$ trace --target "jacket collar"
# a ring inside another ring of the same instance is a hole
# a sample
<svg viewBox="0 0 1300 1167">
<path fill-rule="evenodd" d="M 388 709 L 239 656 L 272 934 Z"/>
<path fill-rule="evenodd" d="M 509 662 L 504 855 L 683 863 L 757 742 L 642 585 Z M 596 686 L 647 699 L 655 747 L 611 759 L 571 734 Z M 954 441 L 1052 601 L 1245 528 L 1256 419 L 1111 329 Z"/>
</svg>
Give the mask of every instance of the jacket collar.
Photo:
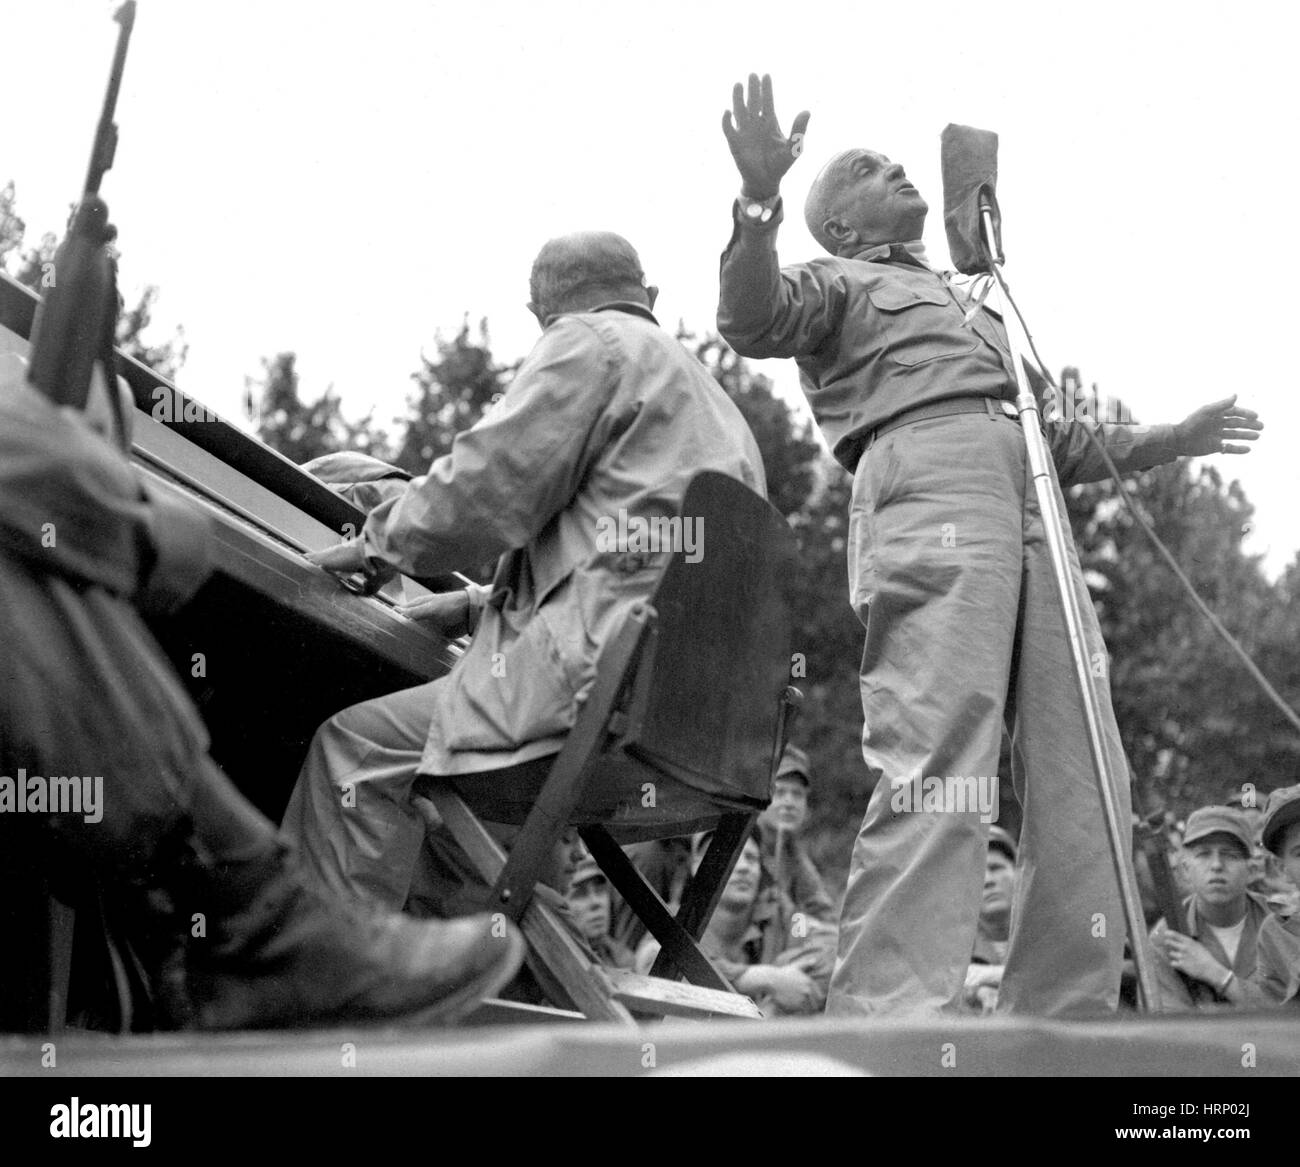
<svg viewBox="0 0 1300 1167">
<path fill-rule="evenodd" d="M 566 315 L 593 313 L 609 311 L 617 311 L 639 316 L 653 323 L 658 324 L 657 319 L 647 306 L 631 301 L 616 300 L 599 304 L 589 308 L 556 313 L 547 318 L 546 323 L 547 328 L 558 319 Z"/>
<path fill-rule="evenodd" d="M 1255 892 L 1247 891 L 1246 918 L 1248 926 L 1253 917 L 1256 925 L 1271 914 L 1266 900 Z M 1208 927 L 1196 909 L 1196 899 L 1194 895 L 1187 900 L 1186 911 L 1189 936 L 1199 939 L 1208 932 Z"/>
<path fill-rule="evenodd" d="M 923 240 L 916 239 L 905 242 L 869 245 L 844 257 L 869 262 L 892 262 L 921 267 L 931 270 Z"/>
</svg>

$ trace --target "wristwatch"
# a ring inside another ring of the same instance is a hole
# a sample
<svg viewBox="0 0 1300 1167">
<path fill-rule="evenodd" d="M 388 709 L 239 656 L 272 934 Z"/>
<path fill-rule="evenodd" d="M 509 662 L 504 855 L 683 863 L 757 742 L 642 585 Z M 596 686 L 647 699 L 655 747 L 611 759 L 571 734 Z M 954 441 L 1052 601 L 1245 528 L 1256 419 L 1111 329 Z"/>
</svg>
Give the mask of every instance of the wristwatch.
<svg viewBox="0 0 1300 1167">
<path fill-rule="evenodd" d="M 748 223 L 765 224 L 771 220 L 781 197 L 779 192 L 763 200 L 754 199 L 742 193 L 738 199 L 742 219 Z"/>
</svg>

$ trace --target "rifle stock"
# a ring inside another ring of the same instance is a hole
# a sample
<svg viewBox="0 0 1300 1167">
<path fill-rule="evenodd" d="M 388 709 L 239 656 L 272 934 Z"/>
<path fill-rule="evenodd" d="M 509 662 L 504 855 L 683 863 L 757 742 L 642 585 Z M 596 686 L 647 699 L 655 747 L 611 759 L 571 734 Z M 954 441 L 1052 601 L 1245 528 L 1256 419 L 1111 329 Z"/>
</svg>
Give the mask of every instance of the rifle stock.
<svg viewBox="0 0 1300 1167">
<path fill-rule="evenodd" d="M 104 104 L 93 145 L 85 189 L 70 222 L 68 234 L 56 253 L 52 269 L 42 274 L 43 299 L 34 323 L 27 381 L 57 404 L 85 409 L 95 360 L 102 360 L 111 402 L 116 412 L 117 394 L 113 391 L 115 367 L 112 351 L 118 310 L 115 261 L 109 247 L 116 234 L 108 219 L 108 208 L 97 193 L 104 173 L 111 167 L 117 143 L 117 128 L 113 118 L 135 12 L 135 0 L 127 0 L 114 16 L 120 28 Z"/>
<path fill-rule="evenodd" d="M 1157 909 L 1169 929 L 1180 932 L 1186 929 L 1186 914 L 1170 864 L 1161 815 L 1156 815 L 1146 820 L 1139 820 L 1135 833 L 1148 865 L 1156 898 Z M 1197 1004 L 1211 1001 L 1215 998 L 1212 989 L 1200 981 L 1179 972 L 1180 977 L 1193 1002 Z"/>
</svg>

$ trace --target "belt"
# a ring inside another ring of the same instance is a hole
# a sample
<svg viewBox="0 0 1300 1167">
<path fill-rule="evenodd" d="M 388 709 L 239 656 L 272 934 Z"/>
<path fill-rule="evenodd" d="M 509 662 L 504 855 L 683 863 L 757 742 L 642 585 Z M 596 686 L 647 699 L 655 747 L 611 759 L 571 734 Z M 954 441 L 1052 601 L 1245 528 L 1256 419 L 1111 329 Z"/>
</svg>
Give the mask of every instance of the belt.
<svg viewBox="0 0 1300 1167">
<path fill-rule="evenodd" d="M 879 426 L 870 434 L 865 448 L 869 449 L 879 437 L 902 426 L 929 419 L 969 413 L 985 413 L 991 418 L 1002 416 L 1013 418 L 1018 417 L 1017 407 L 1011 401 L 989 397 L 966 397 L 941 400 L 906 410 Z"/>
</svg>

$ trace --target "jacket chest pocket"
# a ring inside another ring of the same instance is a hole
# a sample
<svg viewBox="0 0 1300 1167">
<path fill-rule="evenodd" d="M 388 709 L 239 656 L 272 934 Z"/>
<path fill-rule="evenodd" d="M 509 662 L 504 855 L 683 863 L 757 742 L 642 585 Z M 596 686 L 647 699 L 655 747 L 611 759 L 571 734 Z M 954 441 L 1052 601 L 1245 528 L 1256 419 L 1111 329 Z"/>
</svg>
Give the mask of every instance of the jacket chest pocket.
<svg viewBox="0 0 1300 1167">
<path fill-rule="evenodd" d="M 914 288 L 896 284 L 884 284 L 867 289 L 867 295 L 876 313 L 876 324 L 883 338 L 882 353 L 890 361 L 900 366 L 911 367 L 972 352 L 981 341 L 971 329 L 962 327 L 960 311 L 946 289 Z"/>
</svg>

